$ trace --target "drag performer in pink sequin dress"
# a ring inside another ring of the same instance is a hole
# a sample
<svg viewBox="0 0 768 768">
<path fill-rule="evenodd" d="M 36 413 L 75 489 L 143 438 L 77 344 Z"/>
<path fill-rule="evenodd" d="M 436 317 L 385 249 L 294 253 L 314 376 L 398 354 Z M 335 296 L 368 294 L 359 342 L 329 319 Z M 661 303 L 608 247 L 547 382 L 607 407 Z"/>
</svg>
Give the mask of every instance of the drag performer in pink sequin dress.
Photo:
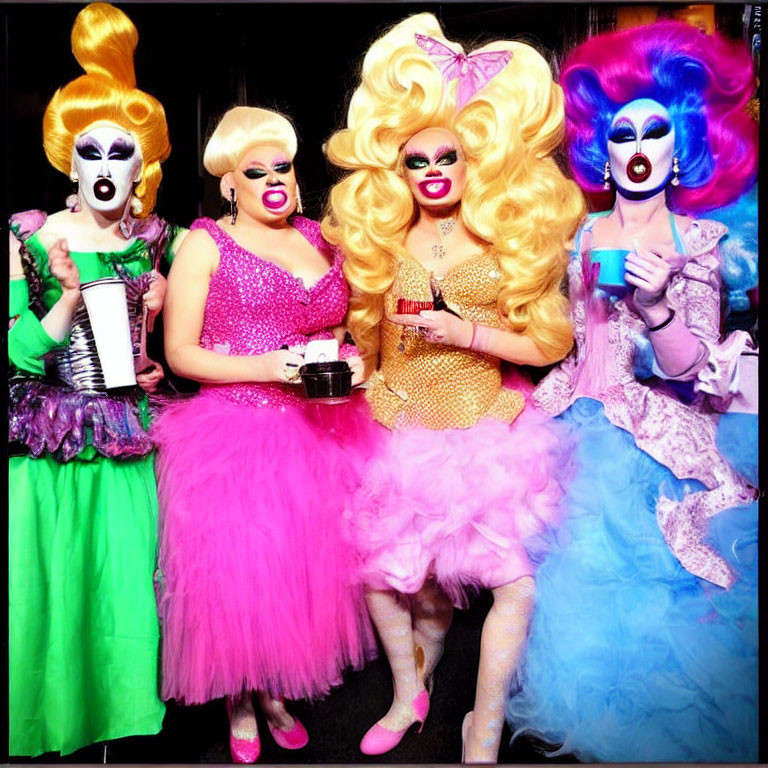
<svg viewBox="0 0 768 768">
<path fill-rule="evenodd" d="M 219 221 L 201 218 L 192 224 L 188 250 L 181 252 L 170 276 L 166 342 L 169 362 L 177 370 L 203 382 L 198 396 L 165 409 L 152 431 L 159 450 L 158 475 L 161 510 L 161 565 L 164 581 L 160 605 L 163 624 L 163 696 L 194 704 L 227 695 L 232 723 L 232 756 L 236 762 L 254 762 L 259 750 L 250 693 L 256 691 L 276 742 L 289 749 L 306 744 L 304 728 L 285 711 L 281 698 L 307 698 L 327 693 L 347 665 L 361 666 L 372 644 L 362 593 L 350 587 L 352 562 L 340 534 L 342 512 L 362 457 L 361 442 L 369 421 L 352 394 L 351 402 L 332 405 L 310 403 L 293 380 L 303 347 L 313 339 L 331 339 L 346 315 L 348 290 L 342 274 L 340 253 L 322 240 L 317 223 L 300 216 L 286 219 L 296 206 L 290 140 L 259 139 L 259 125 L 273 121 L 285 133 L 288 120 L 265 110 L 236 108 L 225 115 L 256 123 L 246 128 L 255 134 L 221 183 L 231 183 L 238 213 Z M 212 256 L 207 289 L 196 294 L 195 271 Z M 195 303 L 199 344 L 190 343 L 185 312 Z M 291 251 L 272 252 L 274 242 L 289 242 Z M 355 357 L 355 347 L 342 344 L 341 357 Z M 219 175 L 209 159 L 216 132 L 206 150 L 206 166 Z M 243 243 L 263 243 L 262 255 L 244 247 Z"/>
</svg>

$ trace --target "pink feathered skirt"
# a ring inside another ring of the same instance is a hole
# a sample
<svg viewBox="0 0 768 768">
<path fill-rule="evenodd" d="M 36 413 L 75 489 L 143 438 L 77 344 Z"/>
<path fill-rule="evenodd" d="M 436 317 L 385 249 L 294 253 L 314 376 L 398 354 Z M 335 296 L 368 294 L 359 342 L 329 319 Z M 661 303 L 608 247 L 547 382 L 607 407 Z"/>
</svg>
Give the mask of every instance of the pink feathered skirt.
<svg viewBox="0 0 768 768">
<path fill-rule="evenodd" d="M 263 690 L 292 699 L 326 694 L 348 664 L 359 668 L 375 649 L 361 587 L 354 585 L 354 557 L 342 539 L 341 523 L 344 507 L 359 482 L 372 426 L 365 404 L 357 396 L 349 404 L 288 406 L 281 409 L 246 406 L 207 392 L 164 409 L 151 431 L 158 447 L 157 468 L 161 512 L 160 565 L 162 577 L 159 602 L 163 633 L 163 697 L 194 704 L 246 690 Z"/>
<path fill-rule="evenodd" d="M 528 407 L 512 424 L 486 419 L 468 429 L 429 430 L 415 427 L 385 431 L 384 446 L 370 463 L 354 502 L 347 529 L 359 556 L 358 571 L 367 586 L 377 589 L 394 589 L 403 594 L 415 594 L 429 577 L 436 580 L 458 608 L 467 604 L 467 589 L 494 588 L 534 574 L 534 567 L 523 543 L 558 522 L 564 483 L 569 471 L 572 439 L 546 416 Z"/>
</svg>

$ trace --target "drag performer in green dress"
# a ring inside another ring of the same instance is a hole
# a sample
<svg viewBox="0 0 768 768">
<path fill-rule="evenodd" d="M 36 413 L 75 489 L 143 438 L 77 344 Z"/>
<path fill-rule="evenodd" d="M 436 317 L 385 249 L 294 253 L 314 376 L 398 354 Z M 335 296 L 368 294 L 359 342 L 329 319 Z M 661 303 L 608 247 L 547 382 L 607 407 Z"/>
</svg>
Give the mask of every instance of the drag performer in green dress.
<svg viewBox="0 0 768 768">
<path fill-rule="evenodd" d="M 165 709 L 158 695 L 158 629 L 153 581 L 157 552 L 157 504 L 151 443 L 146 432 L 149 417 L 146 391 L 153 391 L 162 377 L 162 368 L 145 357 L 143 340 L 163 302 L 166 281 L 156 271 L 161 259 L 170 255 L 174 231 L 151 213 L 161 175 L 160 164 L 171 152 L 163 108 L 154 98 L 136 88 L 132 57 L 138 38 L 134 25 L 122 12 L 105 3 L 92 3 L 79 13 L 72 32 L 73 53 L 87 73 L 56 92 L 46 110 L 43 127 L 44 146 L 49 162 L 79 184 L 66 209 L 49 216 L 34 210 L 12 217 L 10 241 L 9 420 L 9 569 L 10 755 L 69 753 L 93 742 L 160 731 Z M 89 316 L 81 297 L 81 284 L 108 277 L 121 279 L 125 288 L 138 386 L 107 392 Z"/>
</svg>

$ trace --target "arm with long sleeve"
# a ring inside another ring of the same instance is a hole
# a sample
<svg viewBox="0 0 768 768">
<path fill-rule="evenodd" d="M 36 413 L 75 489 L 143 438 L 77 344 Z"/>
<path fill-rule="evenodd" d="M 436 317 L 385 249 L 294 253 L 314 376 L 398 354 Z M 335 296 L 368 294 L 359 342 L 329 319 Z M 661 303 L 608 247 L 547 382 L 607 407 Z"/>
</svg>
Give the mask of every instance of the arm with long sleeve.
<svg viewBox="0 0 768 768">
<path fill-rule="evenodd" d="M 687 301 L 675 307 L 668 297 L 670 285 L 670 262 L 661 255 L 644 249 L 635 241 L 635 252 L 627 257 L 627 283 L 636 286 L 634 301 L 635 308 L 646 324 L 657 364 L 666 379 L 694 380 L 707 361 L 708 351 L 701 337 L 716 339 L 719 316 L 719 296 L 716 279 L 707 271 L 704 280 L 691 262 L 685 265 L 678 279 L 686 280 Z M 692 317 L 693 306 L 703 308 L 703 321 L 698 328 Z"/>
<path fill-rule="evenodd" d="M 44 374 L 44 355 L 56 348 L 66 345 L 73 315 L 80 299 L 79 278 L 76 267 L 70 258 L 64 242 L 60 241 L 55 244 L 49 255 L 48 271 L 60 282 L 53 290 L 53 297 L 43 296 L 54 299 L 51 307 L 43 318 L 39 319 L 29 307 L 29 289 L 21 274 L 21 244 L 12 234 L 9 242 L 11 282 L 11 296 L 14 306 L 9 307 L 9 314 L 13 322 L 8 333 L 8 350 L 9 362 L 18 369 L 37 375 Z M 23 302 L 24 289 L 21 285 L 22 280 L 26 287 L 27 302 Z"/>
</svg>

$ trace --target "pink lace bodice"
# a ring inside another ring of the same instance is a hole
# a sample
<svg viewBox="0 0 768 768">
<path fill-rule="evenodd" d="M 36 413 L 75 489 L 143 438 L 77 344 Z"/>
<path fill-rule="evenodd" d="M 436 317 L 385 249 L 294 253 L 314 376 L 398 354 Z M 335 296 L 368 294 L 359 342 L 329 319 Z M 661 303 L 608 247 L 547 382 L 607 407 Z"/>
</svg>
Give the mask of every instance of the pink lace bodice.
<svg viewBox="0 0 768 768">
<path fill-rule="evenodd" d="M 219 266 L 210 281 L 200 342 L 200 346 L 221 354 L 238 355 L 256 355 L 279 349 L 284 345 L 303 347 L 311 339 L 330 339 L 333 335 L 330 329 L 344 322 L 348 301 L 348 288 L 342 273 L 342 259 L 339 251 L 333 248 L 323 239 L 317 222 L 298 216 L 291 223 L 314 247 L 332 256 L 332 263 L 328 271 L 313 285 L 307 288 L 302 281 L 281 267 L 241 247 L 210 218 L 201 218 L 192 223 L 191 229 L 205 229 L 216 243 L 220 256 Z M 201 391 L 257 406 L 277 407 L 305 402 L 298 387 L 275 383 L 240 383 L 223 385 L 203 385 Z M 348 355 L 349 348 L 341 350 Z"/>
<path fill-rule="evenodd" d="M 702 219 L 693 223 L 683 237 L 687 262 L 671 277 L 667 292 L 668 303 L 708 350 L 708 358 L 696 375 L 694 390 L 699 393 L 692 404 L 683 404 L 668 385 L 656 378 L 646 382 L 637 381 L 634 371 L 635 355 L 639 336 L 648 334 L 645 324 L 633 307 L 629 296 L 612 304 L 589 288 L 582 263 L 575 257 L 568 268 L 576 351 L 542 380 L 534 394 L 534 403 L 553 416 L 563 412 L 579 397 L 586 396 L 602 401 L 609 421 L 632 434 L 638 447 L 669 468 L 680 479 L 691 478 L 701 481 L 709 490 L 688 494 L 681 503 L 662 496 L 656 507 L 658 523 L 671 550 L 689 571 L 720 586 L 729 587 L 734 578 L 726 562 L 704 542 L 709 517 L 731 507 L 747 503 L 754 498 L 754 490 L 737 474 L 716 448 L 717 394 L 729 388 L 719 381 L 732 375 L 735 344 L 719 344 L 720 283 L 717 244 L 727 230 L 721 223 Z"/>
</svg>

